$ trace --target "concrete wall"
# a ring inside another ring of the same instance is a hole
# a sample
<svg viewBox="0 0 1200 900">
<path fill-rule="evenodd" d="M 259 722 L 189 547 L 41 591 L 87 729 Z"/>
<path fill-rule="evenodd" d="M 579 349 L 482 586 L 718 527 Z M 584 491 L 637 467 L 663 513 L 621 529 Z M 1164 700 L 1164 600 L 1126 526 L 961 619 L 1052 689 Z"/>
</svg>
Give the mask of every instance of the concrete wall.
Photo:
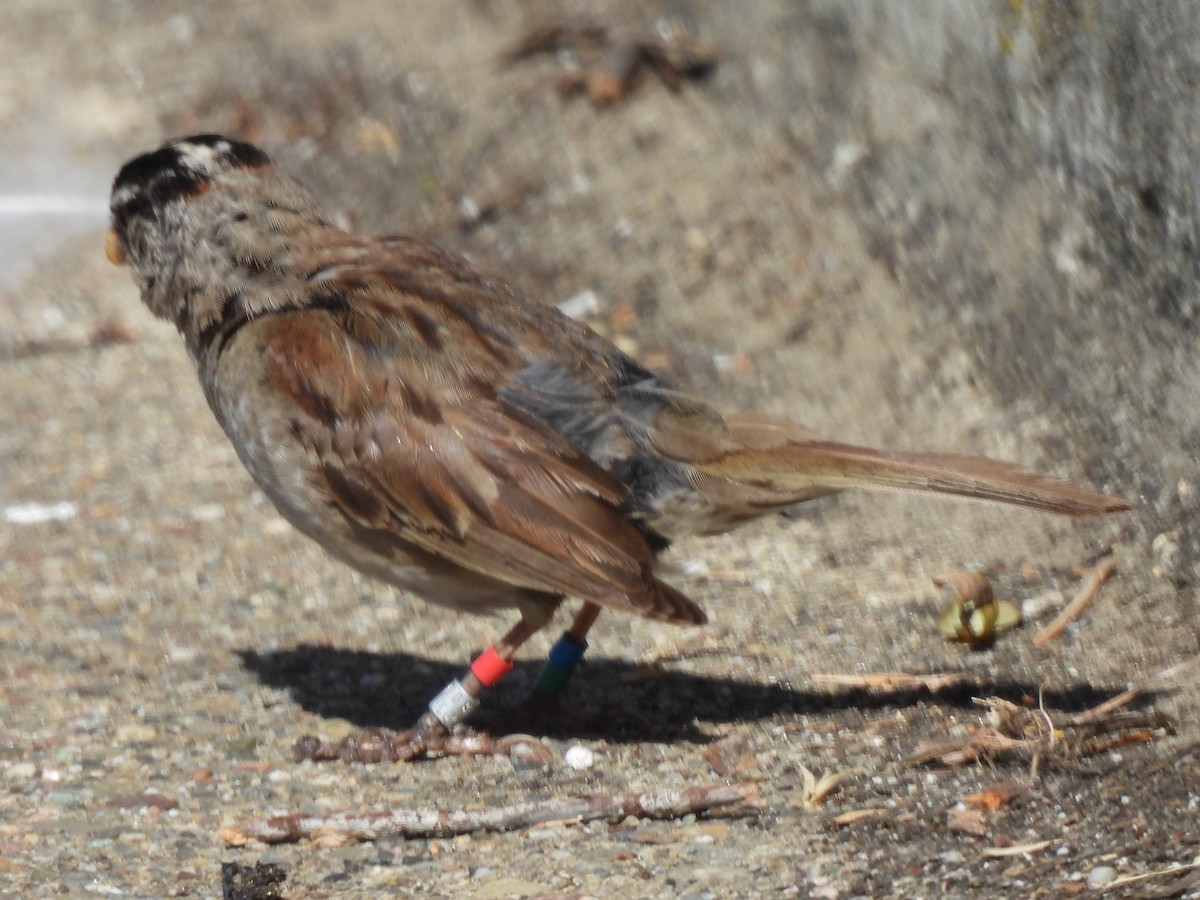
<svg viewBox="0 0 1200 900">
<path fill-rule="evenodd" d="M 1192 505 L 1178 481 L 1194 479 L 1200 435 L 1200 370 L 1196 365 L 1197 298 L 1195 245 L 1200 218 L 1200 4 L 1189 2 L 1052 2 L 927 0 L 844 3 L 816 1 L 804 8 L 822 35 L 813 45 L 815 82 L 837 82 L 819 108 L 836 133 L 830 143 L 861 140 L 869 150 L 853 181 L 864 227 L 872 231 L 901 282 L 927 293 L 932 308 L 955 319 L 981 363 L 976 374 L 1013 401 L 1040 391 L 1064 414 L 1064 435 L 1073 445 L 1086 447 L 1138 486 L 1162 522 L 1189 531 Z"/>
</svg>

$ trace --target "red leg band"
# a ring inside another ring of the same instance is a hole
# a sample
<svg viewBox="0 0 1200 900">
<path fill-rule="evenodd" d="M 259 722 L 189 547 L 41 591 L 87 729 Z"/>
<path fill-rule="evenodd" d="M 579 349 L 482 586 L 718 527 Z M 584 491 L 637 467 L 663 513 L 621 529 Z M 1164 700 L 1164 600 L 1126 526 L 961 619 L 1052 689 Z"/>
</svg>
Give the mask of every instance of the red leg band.
<svg viewBox="0 0 1200 900">
<path fill-rule="evenodd" d="M 483 686 L 492 687 L 506 674 L 513 668 L 513 662 L 504 660 L 500 657 L 493 646 L 489 646 L 483 653 L 472 662 L 471 671 Z"/>
</svg>

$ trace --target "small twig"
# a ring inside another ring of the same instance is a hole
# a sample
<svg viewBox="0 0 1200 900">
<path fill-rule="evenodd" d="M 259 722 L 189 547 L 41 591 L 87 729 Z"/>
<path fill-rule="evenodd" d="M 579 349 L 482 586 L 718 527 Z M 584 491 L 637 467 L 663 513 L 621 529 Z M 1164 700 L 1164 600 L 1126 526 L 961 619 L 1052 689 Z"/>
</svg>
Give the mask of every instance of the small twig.
<svg viewBox="0 0 1200 900">
<path fill-rule="evenodd" d="M 839 827 L 844 827 L 858 824 L 862 822 L 879 819 L 890 818 L 892 814 L 887 808 L 872 807 L 848 811 L 833 817 L 832 822 Z"/>
<path fill-rule="evenodd" d="M 1028 756 L 1031 761 L 1030 780 L 1036 780 L 1038 769 L 1044 760 L 1059 761 L 1093 756 L 1125 743 L 1154 741 L 1171 729 L 1170 719 L 1160 714 L 1123 713 L 1093 716 L 1089 710 L 1080 716 L 1054 719 L 1044 707 L 1030 709 L 997 697 L 974 700 L 989 710 L 986 725 L 974 730 L 965 740 L 921 744 L 915 753 L 902 761 L 902 766 L 934 762 L 949 766 L 965 765 L 986 758 L 993 759 L 1008 754 Z"/>
<path fill-rule="evenodd" d="M 1053 749 L 1056 739 L 1056 729 L 1053 721 L 1049 714 L 1046 710 L 1044 704 L 1044 693 L 1041 687 L 1039 687 L 1038 696 L 1038 709 L 1046 724 L 1048 737 L 1049 747 Z"/>
<path fill-rule="evenodd" d="M 446 837 L 480 831 L 506 831 L 553 822 L 573 823 L 600 820 L 618 820 L 628 816 L 668 819 L 739 804 L 755 806 L 761 801 L 757 784 L 737 784 L 533 801 L 473 810 L 425 809 L 393 809 L 371 812 L 310 815 L 299 813 L 273 817 L 247 827 L 233 826 L 220 829 L 219 834 L 230 845 L 241 846 L 253 840 L 270 844 L 295 842 L 306 838 L 330 846 L 391 836 L 410 838 Z"/>
<path fill-rule="evenodd" d="M 1116 570 L 1116 561 L 1112 555 L 1105 557 L 1097 563 L 1076 595 L 1050 624 L 1041 630 L 1033 639 L 1034 646 L 1041 648 L 1062 634 L 1068 625 L 1080 617 L 1091 606 L 1101 587 Z"/>
<path fill-rule="evenodd" d="M 1133 883 L 1149 879 L 1179 874 L 1194 870 L 1200 869 L 1200 862 L 1182 864 L 1150 872 L 1118 878 L 1101 888 L 1101 892 L 1105 893 Z"/>
<path fill-rule="evenodd" d="M 1180 675 L 1200 662 L 1200 654 L 1187 660 L 1164 669 L 1152 676 L 1146 683 L 1127 690 L 1072 718 L 1072 724 L 1086 724 L 1105 718 L 1116 710 L 1132 701 L 1143 693 Z"/>
<path fill-rule="evenodd" d="M 856 673 L 852 674 L 818 673 L 809 676 L 814 683 L 845 687 L 855 687 L 887 692 L 895 692 L 924 688 L 933 693 L 966 683 L 979 683 L 979 676 L 968 673 L 936 673 L 925 675 L 896 672 L 886 673 Z"/>
<path fill-rule="evenodd" d="M 1003 858 L 1038 852 L 1051 845 L 1050 839 L 1037 842 L 1006 847 L 996 847 L 986 848 L 981 851 L 981 856 L 993 858 Z"/>
</svg>

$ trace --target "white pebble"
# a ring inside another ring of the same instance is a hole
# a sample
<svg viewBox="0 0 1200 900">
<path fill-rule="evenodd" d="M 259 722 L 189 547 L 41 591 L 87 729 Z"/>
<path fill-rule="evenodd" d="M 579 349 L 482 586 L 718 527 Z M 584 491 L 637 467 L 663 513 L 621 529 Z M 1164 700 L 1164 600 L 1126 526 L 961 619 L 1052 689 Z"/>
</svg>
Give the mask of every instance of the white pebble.
<svg viewBox="0 0 1200 900">
<path fill-rule="evenodd" d="M 1097 866 L 1090 871 L 1087 878 L 1087 883 L 1089 888 L 1095 890 L 1102 888 L 1106 886 L 1116 879 L 1117 873 L 1113 867 L 1107 866 Z"/>
<path fill-rule="evenodd" d="M 1024 599 L 1021 604 L 1021 610 L 1022 618 L 1027 621 L 1032 621 L 1040 618 L 1052 611 L 1065 606 L 1066 599 L 1061 591 L 1052 589 L 1035 596 Z"/>
<path fill-rule="evenodd" d="M 201 522 L 214 522 L 222 519 L 225 515 L 225 509 L 223 505 L 218 503 L 211 503 L 197 506 L 191 510 L 191 515 L 194 521 Z"/>
<path fill-rule="evenodd" d="M 592 751 L 585 747 L 576 745 L 569 748 L 564 755 L 564 761 L 566 766 L 573 769 L 580 770 L 591 768 L 595 762 L 595 757 Z"/>
<path fill-rule="evenodd" d="M 460 200 L 458 208 L 460 218 L 468 223 L 474 223 L 478 221 L 481 215 L 481 210 L 477 202 L 472 198 L 468 196 L 463 196 Z"/>
</svg>

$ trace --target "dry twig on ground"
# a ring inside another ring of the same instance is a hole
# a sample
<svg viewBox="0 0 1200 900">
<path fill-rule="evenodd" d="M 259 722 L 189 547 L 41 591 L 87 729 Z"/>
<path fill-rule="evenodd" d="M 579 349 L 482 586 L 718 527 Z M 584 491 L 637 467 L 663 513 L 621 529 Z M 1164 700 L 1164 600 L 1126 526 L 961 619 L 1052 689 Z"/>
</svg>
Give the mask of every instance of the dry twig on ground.
<svg viewBox="0 0 1200 900">
<path fill-rule="evenodd" d="M 300 813 L 277 816 L 246 827 L 231 826 L 220 829 L 220 837 L 231 845 L 240 846 L 252 841 L 267 843 L 288 843 L 307 838 L 327 847 L 391 836 L 410 838 L 446 837 L 479 831 L 505 831 L 554 822 L 573 823 L 600 820 L 618 820 L 627 816 L 666 819 L 740 805 L 754 811 L 761 799 L 757 785 L 746 783 L 732 785 L 722 785 L 522 802 L 474 810 L 424 809 L 392 809 L 373 812 L 354 812 L 311 815 Z"/>
<path fill-rule="evenodd" d="M 1093 603 L 1101 587 L 1116 571 L 1116 561 L 1112 555 L 1105 557 L 1097 563 L 1076 595 L 1050 624 L 1045 627 L 1034 637 L 1033 642 L 1036 647 L 1042 647 L 1062 634 L 1070 623 L 1079 618 Z"/>
<path fill-rule="evenodd" d="M 1155 712 L 1123 711 L 1119 709 L 1137 696 L 1141 691 L 1131 690 L 1082 713 L 1072 715 L 1025 707 L 1000 698 L 975 699 L 976 703 L 990 710 L 985 724 L 960 741 L 928 742 L 919 747 L 916 753 L 904 760 L 904 764 L 936 763 L 949 766 L 963 765 L 986 759 L 992 760 L 1007 756 L 1024 756 L 1030 760 L 1033 778 L 1042 761 L 1064 761 L 1091 757 L 1126 743 L 1154 741 L 1172 731 L 1172 723 L 1167 715 Z"/>
<path fill-rule="evenodd" d="M 809 676 L 814 683 L 842 687 L 863 688 L 882 693 L 893 693 L 910 690 L 924 689 L 934 693 L 950 688 L 969 683 L 983 686 L 981 676 L 971 673 L 947 673 L 913 674 L 898 672 L 887 672 L 883 673 L 855 673 L 849 674 L 827 673 L 816 673 Z"/>
</svg>

